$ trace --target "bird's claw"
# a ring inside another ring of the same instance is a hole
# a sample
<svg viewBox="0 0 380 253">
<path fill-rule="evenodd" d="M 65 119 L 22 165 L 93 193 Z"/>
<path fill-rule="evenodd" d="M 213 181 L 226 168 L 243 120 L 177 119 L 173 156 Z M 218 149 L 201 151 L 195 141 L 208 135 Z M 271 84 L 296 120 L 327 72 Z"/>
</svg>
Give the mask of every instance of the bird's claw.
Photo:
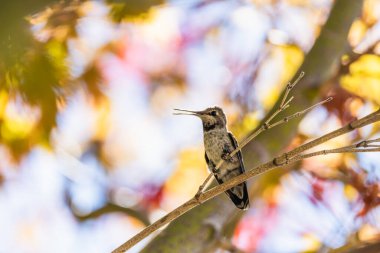
<svg viewBox="0 0 380 253">
<path fill-rule="evenodd" d="M 232 158 L 229 153 L 225 153 L 222 155 L 222 159 L 226 161 L 232 161 Z"/>
</svg>

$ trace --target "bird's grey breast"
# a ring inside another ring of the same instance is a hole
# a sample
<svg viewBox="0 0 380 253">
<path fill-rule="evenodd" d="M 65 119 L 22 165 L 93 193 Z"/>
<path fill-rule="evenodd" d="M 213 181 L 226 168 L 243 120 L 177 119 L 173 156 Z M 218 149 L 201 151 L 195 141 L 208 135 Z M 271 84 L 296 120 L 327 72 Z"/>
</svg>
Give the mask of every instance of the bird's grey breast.
<svg viewBox="0 0 380 253">
<path fill-rule="evenodd" d="M 208 131 L 204 133 L 204 141 L 205 151 L 207 155 L 209 160 L 210 160 L 214 163 L 213 164 L 217 165 L 221 159 L 223 154 L 227 152 L 228 153 L 232 152 L 234 149 L 233 145 L 226 129 L 213 129 L 215 130 Z M 228 163 L 225 162 L 222 167 L 222 169 L 228 167 Z"/>
</svg>

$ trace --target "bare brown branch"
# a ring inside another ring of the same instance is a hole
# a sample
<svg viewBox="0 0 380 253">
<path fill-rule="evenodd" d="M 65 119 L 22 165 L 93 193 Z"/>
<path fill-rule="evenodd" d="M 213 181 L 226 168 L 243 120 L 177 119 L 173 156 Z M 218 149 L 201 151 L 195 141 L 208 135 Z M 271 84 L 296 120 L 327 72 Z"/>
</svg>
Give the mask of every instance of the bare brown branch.
<svg viewBox="0 0 380 253">
<path fill-rule="evenodd" d="M 271 161 L 258 166 L 222 184 L 216 186 L 200 195 L 197 199 L 194 197 L 163 217 L 158 220 L 137 234 L 118 248 L 113 251 L 113 253 L 117 253 L 124 252 L 163 226 L 176 219 L 196 206 L 245 181 L 250 178 L 266 172 L 272 169 L 295 162 L 308 157 L 302 157 L 301 153 L 336 137 L 342 135 L 378 121 L 380 121 L 380 110 L 377 111 L 372 113 L 361 119 L 356 120 L 350 123 L 345 126 L 298 147 L 276 158 Z M 353 145 L 347 147 L 351 148 L 346 152 L 364 152 L 365 148 L 356 147 L 364 145 L 360 143 L 367 143 L 367 145 L 376 141 L 374 140 L 369 140 Z M 327 151 L 317 151 L 315 155 L 324 155 Z M 378 151 L 378 148 L 371 148 L 371 151 L 365 151 L 368 152 L 374 152 Z M 339 151 L 343 152 L 343 148 Z M 334 151 L 337 152 L 338 148 Z"/>
<path fill-rule="evenodd" d="M 289 107 L 289 103 L 293 100 L 293 97 L 287 100 L 289 93 L 302 78 L 304 76 L 304 72 L 301 72 L 297 79 L 292 83 L 288 83 L 281 103 L 278 107 L 269 117 L 262 125 L 262 126 L 255 131 L 240 143 L 240 145 L 232 152 L 231 152 L 230 156 L 233 156 L 238 152 L 251 141 L 255 138 L 261 133 L 273 127 L 281 124 L 286 122 L 290 119 L 289 118 L 285 120 L 285 118 L 271 125 L 271 121 L 280 113 Z M 223 162 L 223 160 L 220 161 L 216 168 L 220 168 Z M 305 109 L 303 112 L 299 112 L 299 116 L 307 111 Z M 314 107 L 313 105 L 312 108 Z"/>
</svg>

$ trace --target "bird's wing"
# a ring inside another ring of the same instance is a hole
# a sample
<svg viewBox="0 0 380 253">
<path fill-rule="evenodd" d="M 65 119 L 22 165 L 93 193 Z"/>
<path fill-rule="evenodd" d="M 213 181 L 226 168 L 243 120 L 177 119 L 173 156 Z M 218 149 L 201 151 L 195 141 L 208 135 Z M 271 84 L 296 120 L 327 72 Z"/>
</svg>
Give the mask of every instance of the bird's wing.
<svg viewBox="0 0 380 253">
<path fill-rule="evenodd" d="M 243 183 L 236 186 L 226 191 L 227 194 L 236 206 L 240 209 L 241 209 L 245 210 L 249 208 L 249 199 L 246 182 L 243 182 Z M 239 162 L 239 174 L 243 174 L 245 170 L 242 157 L 241 151 L 238 151 L 236 155 L 237 155 Z M 233 135 L 230 133 L 228 133 L 230 139 L 233 145 L 233 146 L 235 150 L 238 146 L 237 142 Z"/>
<path fill-rule="evenodd" d="M 215 164 L 210 160 L 209 159 L 206 152 L 205 153 L 205 159 L 208 166 L 209 171 L 213 173 L 215 172 L 215 168 L 216 168 Z"/>
<path fill-rule="evenodd" d="M 237 155 L 240 165 L 241 174 L 245 172 L 245 168 L 243 162 L 241 151 L 238 151 L 236 155 Z M 233 145 L 233 146 L 235 150 L 238 146 L 238 144 L 235 138 L 232 134 L 233 133 L 228 132 L 228 135 Z"/>
</svg>

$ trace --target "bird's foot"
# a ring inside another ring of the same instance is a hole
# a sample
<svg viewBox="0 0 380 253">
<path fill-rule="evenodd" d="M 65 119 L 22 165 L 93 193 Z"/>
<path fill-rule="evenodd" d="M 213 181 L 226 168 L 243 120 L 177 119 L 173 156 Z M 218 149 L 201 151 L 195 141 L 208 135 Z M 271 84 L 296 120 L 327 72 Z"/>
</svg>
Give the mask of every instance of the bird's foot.
<svg viewBox="0 0 380 253">
<path fill-rule="evenodd" d="M 222 155 L 222 159 L 226 161 L 232 161 L 232 158 L 229 153 L 225 153 L 223 154 Z"/>
</svg>

